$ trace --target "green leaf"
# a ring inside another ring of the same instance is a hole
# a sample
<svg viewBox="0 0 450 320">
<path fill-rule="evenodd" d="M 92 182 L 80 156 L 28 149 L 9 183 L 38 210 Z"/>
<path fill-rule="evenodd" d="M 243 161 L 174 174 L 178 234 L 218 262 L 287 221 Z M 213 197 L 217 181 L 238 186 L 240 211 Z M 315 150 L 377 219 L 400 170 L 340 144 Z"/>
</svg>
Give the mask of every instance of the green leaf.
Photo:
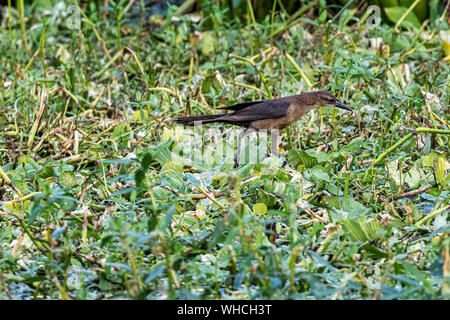
<svg viewBox="0 0 450 320">
<path fill-rule="evenodd" d="M 446 167 L 445 160 L 444 158 L 440 157 L 437 162 L 437 169 L 435 174 L 436 176 L 436 180 L 440 186 L 445 187 L 445 182 L 446 180 L 444 175 L 446 171 Z"/>
<path fill-rule="evenodd" d="M 214 51 L 216 44 L 217 44 L 217 40 L 213 31 L 207 31 L 203 33 L 203 38 L 201 41 L 199 45 L 202 53 L 203 53 L 203 55 L 207 56 L 211 55 Z"/>
<path fill-rule="evenodd" d="M 425 167 L 435 167 L 435 160 L 437 160 L 440 158 L 442 158 L 442 155 L 434 151 L 428 155 L 422 158 L 422 165 Z M 444 158 L 444 164 L 446 168 L 450 168 L 450 164 Z"/>
<path fill-rule="evenodd" d="M 267 208 L 266 204 L 262 203 L 257 203 L 253 205 L 253 209 L 252 210 L 255 215 L 262 215 L 266 214 L 267 210 Z"/>
<path fill-rule="evenodd" d="M 428 6 L 429 6 L 428 2 L 432 2 L 433 1 L 426 0 L 422 0 L 414 7 L 413 11 L 416 16 L 420 21 L 424 21 L 428 16 Z M 409 8 L 415 1 L 416 0 L 400 0 L 400 4 L 401 6 Z"/>
<path fill-rule="evenodd" d="M 143 183 L 145 179 L 145 171 L 142 169 L 138 169 L 135 173 L 134 178 L 138 187 L 143 187 Z"/>
<path fill-rule="evenodd" d="M 159 144 L 155 153 L 155 159 L 159 162 L 161 166 L 171 159 L 171 153 L 169 149 L 169 144 L 165 143 L 163 144 Z"/>
<path fill-rule="evenodd" d="M 175 175 L 177 178 L 182 179 L 183 177 L 183 165 L 174 161 L 168 161 L 168 163 L 167 161 L 161 169 L 160 174 L 161 175 Z"/>
<path fill-rule="evenodd" d="M 152 268 L 150 272 L 147 276 L 144 281 L 144 283 L 148 284 L 164 274 L 165 274 L 166 266 L 167 265 L 156 265 L 156 266 Z"/>
<path fill-rule="evenodd" d="M 317 159 L 309 154 L 305 151 L 302 150 L 298 151 L 292 149 L 288 151 L 288 159 L 289 163 L 291 163 L 296 166 L 301 165 L 302 165 L 307 168 L 311 168 L 318 163 Z"/>
<path fill-rule="evenodd" d="M 37 217 L 45 208 L 45 206 L 40 204 L 36 206 L 35 206 L 32 211 L 28 219 L 28 224 L 31 224 Z"/>
<path fill-rule="evenodd" d="M 365 216 L 362 216 L 357 219 L 344 218 L 339 221 L 342 223 L 344 229 L 353 241 L 358 241 L 365 242 L 373 240 L 381 235 L 379 231 L 383 230 L 380 222 L 376 219 L 372 219 L 367 221 Z"/>
<path fill-rule="evenodd" d="M 382 0 L 380 1 L 382 6 L 385 7 L 394 7 L 399 5 L 397 4 L 399 4 L 397 0 Z"/>
<path fill-rule="evenodd" d="M 406 275 L 408 275 L 412 277 L 417 281 L 419 282 L 423 282 L 426 281 L 426 277 L 417 267 L 402 260 L 400 263 L 403 267 L 406 273 Z"/>
<path fill-rule="evenodd" d="M 347 196 L 342 198 L 342 200 L 338 197 L 326 197 L 327 207 L 336 209 L 330 213 L 334 215 L 338 214 L 339 215 L 336 219 L 342 216 L 345 217 L 353 218 L 366 215 L 372 211 L 357 201 L 353 197 Z"/>
<path fill-rule="evenodd" d="M 396 23 L 408 9 L 404 7 L 399 6 L 397 7 L 388 7 L 384 8 L 385 12 L 387 16 L 391 22 Z M 421 27 L 421 23 L 413 12 L 410 12 L 406 17 L 404 21 L 407 21 L 411 23 L 414 27 L 418 29 Z"/>
<path fill-rule="evenodd" d="M 61 174 L 60 179 L 61 183 L 65 185 L 65 186 L 72 187 L 79 185 L 83 182 L 83 178 L 80 176 L 75 175 L 75 173 L 70 171 L 66 171 Z"/>
<path fill-rule="evenodd" d="M 150 153 L 145 153 L 143 157 L 141 162 L 143 171 L 146 171 L 153 161 L 153 155 Z"/>
<path fill-rule="evenodd" d="M 319 21 L 322 25 L 324 23 L 327 17 L 327 11 L 325 10 L 323 10 L 320 15 L 319 17 Z"/>
<path fill-rule="evenodd" d="M 354 199 L 353 197 L 347 196 L 348 197 L 343 197 L 341 204 L 341 209 L 345 211 L 354 216 L 358 216 L 368 214 L 370 211 L 370 209 L 366 207 L 359 202 Z"/>
<path fill-rule="evenodd" d="M 425 177 L 425 172 L 424 174 L 423 170 L 416 168 L 416 166 L 414 166 L 406 173 L 404 181 L 405 182 L 411 187 L 409 188 L 417 188 L 419 185 L 421 180 Z"/>
<path fill-rule="evenodd" d="M 111 139 L 115 140 L 118 145 L 118 149 L 123 149 L 127 147 L 128 142 L 130 138 L 131 128 L 129 125 L 125 124 L 118 124 L 114 130 L 111 135 Z"/>
<path fill-rule="evenodd" d="M 334 195 L 338 195 L 339 194 L 339 190 L 337 186 L 336 185 L 332 183 L 328 183 L 326 186 L 327 190 L 332 194 Z"/>
<path fill-rule="evenodd" d="M 328 182 L 330 181 L 330 179 L 329 175 L 325 172 L 319 167 L 315 167 L 311 172 L 313 180 L 323 181 Z"/>
</svg>

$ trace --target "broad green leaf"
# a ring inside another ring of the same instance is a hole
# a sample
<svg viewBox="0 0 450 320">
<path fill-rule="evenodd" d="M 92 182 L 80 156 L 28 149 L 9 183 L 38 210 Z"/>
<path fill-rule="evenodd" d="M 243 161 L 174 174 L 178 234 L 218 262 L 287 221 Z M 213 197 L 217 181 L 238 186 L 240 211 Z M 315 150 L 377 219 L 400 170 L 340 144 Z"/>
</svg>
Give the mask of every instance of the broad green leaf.
<svg viewBox="0 0 450 320">
<path fill-rule="evenodd" d="M 381 235 L 380 233 L 383 229 L 380 222 L 377 219 L 373 218 L 369 220 L 366 220 L 366 217 L 362 216 L 357 219 L 344 218 L 340 220 L 345 230 L 353 241 L 359 241 L 364 242 L 373 240 Z"/>
<path fill-rule="evenodd" d="M 305 151 L 301 150 L 297 151 L 297 150 L 292 149 L 288 151 L 288 159 L 289 163 L 291 163 L 296 166 L 301 165 L 302 165 L 307 168 L 311 168 L 312 167 L 316 164 L 318 163 L 317 159 L 309 154 Z"/>
<path fill-rule="evenodd" d="M 414 7 L 413 11 L 416 16 L 420 21 L 424 21 L 428 16 L 428 2 L 432 2 L 428 0 L 422 0 Z M 414 0 L 400 0 L 399 5 L 408 8 L 416 1 Z"/>
<path fill-rule="evenodd" d="M 330 176 L 319 167 L 316 167 L 311 171 L 312 179 L 318 181 L 322 181 L 329 182 L 330 180 Z"/>
<path fill-rule="evenodd" d="M 380 0 L 382 6 L 385 7 L 394 7 L 399 5 L 398 1 L 396 0 Z"/>
<path fill-rule="evenodd" d="M 75 173 L 70 171 L 66 171 L 61 174 L 60 179 L 61 183 L 65 185 L 65 186 L 72 187 L 79 185 L 83 182 L 83 178 L 81 176 L 77 175 L 75 175 Z"/>
<path fill-rule="evenodd" d="M 417 188 L 419 185 L 421 180 L 425 177 L 425 172 L 424 174 L 423 170 L 416 168 L 416 166 L 413 166 L 406 174 L 404 180 L 404 182 L 408 184 L 410 188 Z"/>
<path fill-rule="evenodd" d="M 357 201 L 352 197 L 348 196 L 342 198 L 342 200 L 338 197 L 332 196 L 334 197 L 327 197 L 326 200 L 327 205 L 329 208 L 333 208 L 339 211 L 339 216 L 346 216 L 356 218 L 354 217 L 362 216 L 368 214 L 371 210 L 363 205 Z M 331 214 L 336 213 L 333 209 Z"/>
<path fill-rule="evenodd" d="M 404 7 L 398 6 L 396 7 L 385 7 L 384 9 L 387 16 L 391 22 L 396 23 L 408 9 Z M 421 23 L 413 12 L 410 12 L 406 17 L 404 21 L 407 21 L 411 23 L 414 27 L 418 29 L 421 27 Z"/>
</svg>

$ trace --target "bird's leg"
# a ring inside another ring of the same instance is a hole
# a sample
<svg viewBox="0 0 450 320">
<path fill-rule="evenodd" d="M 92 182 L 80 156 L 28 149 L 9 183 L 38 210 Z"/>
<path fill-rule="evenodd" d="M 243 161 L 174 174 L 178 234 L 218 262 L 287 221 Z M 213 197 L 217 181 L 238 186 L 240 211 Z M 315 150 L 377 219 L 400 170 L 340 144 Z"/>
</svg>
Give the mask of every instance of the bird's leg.
<svg viewBox="0 0 450 320">
<path fill-rule="evenodd" d="M 272 153 L 276 155 L 277 157 L 281 158 L 281 156 L 278 151 L 279 142 L 278 144 L 279 136 L 279 130 L 277 129 L 273 129 L 275 130 L 271 130 L 271 149 Z M 287 160 L 284 160 L 283 164 L 282 165 L 283 169 L 287 164 Z"/>
<path fill-rule="evenodd" d="M 234 162 L 234 168 L 237 168 L 239 163 L 240 154 L 241 144 L 242 140 L 245 136 L 246 135 L 251 132 L 251 129 L 246 129 L 242 131 L 241 131 L 238 137 L 237 148 L 237 153 Z"/>
<path fill-rule="evenodd" d="M 278 143 L 279 133 L 278 129 L 275 129 L 271 130 L 271 148 L 272 154 L 274 154 L 278 157 L 280 157 L 280 155 L 278 151 Z"/>
</svg>

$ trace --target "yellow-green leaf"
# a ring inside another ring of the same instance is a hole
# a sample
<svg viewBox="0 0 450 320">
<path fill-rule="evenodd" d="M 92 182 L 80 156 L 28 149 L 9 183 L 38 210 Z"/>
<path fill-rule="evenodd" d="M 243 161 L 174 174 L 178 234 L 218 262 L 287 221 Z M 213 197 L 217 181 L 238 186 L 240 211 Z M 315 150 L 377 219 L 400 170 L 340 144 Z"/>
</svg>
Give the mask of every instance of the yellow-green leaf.
<svg viewBox="0 0 450 320">
<path fill-rule="evenodd" d="M 256 215 L 262 215 L 266 213 L 267 211 L 267 206 L 263 203 L 257 203 L 253 205 L 253 213 Z"/>
</svg>

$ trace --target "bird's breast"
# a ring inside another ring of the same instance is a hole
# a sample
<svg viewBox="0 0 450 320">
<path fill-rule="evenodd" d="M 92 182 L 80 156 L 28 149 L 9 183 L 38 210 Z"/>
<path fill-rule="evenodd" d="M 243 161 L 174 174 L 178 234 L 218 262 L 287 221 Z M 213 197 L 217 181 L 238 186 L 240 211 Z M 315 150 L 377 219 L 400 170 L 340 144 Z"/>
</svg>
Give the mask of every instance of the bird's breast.
<svg viewBox="0 0 450 320">
<path fill-rule="evenodd" d="M 292 103 L 289 107 L 286 112 L 285 116 L 277 118 L 269 119 L 258 120 L 252 121 L 250 127 L 257 130 L 265 129 L 269 130 L 274 129 L 282 129 L 290 125 L 298 120 L 306 113 L 311 109 L 306 106 L 303 106 Z"/>
<path fill-rule="evenodd" d="M 268 130 L 275 129 L 281 129 L 289 125 L 286 120 L 286 117 L 279 117 L 281 118 L 257 120 L 252 122 L 251 123 L 251 128 L 258 130 L 264 129 Z"/>
<path fill-rule="evenodd" d="M 297 121 L 298 120 L 306 113 L 310 110 L 309 109 L 307 106 L 303 106 L 296 104 L 291 104 L 288 109 L 287 112 L 286 117 L 286 121 L 290 124 Z"/>
</svg>

